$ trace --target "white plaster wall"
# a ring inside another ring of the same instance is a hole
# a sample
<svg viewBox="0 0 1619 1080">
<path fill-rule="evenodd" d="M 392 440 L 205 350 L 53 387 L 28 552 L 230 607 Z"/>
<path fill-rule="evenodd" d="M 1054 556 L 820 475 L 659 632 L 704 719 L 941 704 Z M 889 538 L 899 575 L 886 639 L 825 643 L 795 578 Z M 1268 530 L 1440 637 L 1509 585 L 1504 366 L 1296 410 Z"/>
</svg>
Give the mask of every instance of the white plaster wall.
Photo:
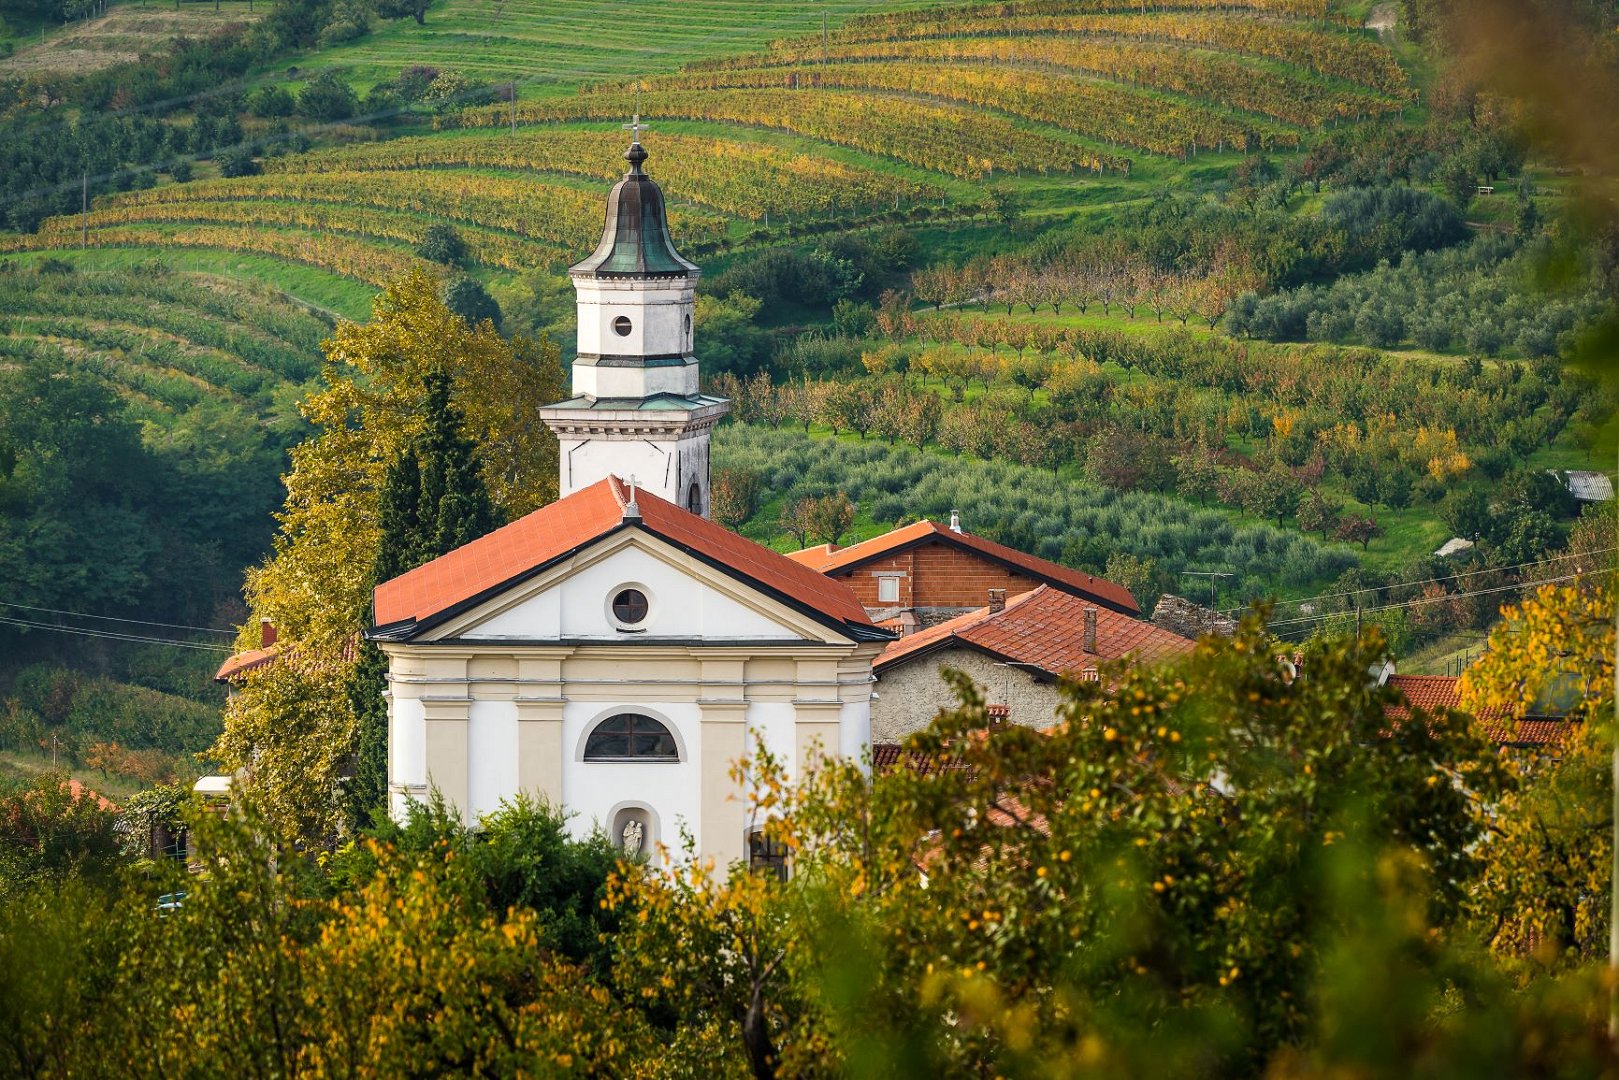
<svg viewBox="0 0 1619 1080">
<path fill-rule="evenodd" d="M 405 697 L 393 694 L 390 711 L 389 757 L 388 779 L 391 785 L 422 785 L 426 784 L 425 711 L 421 702 L 413 697 Z M 407 812 L 410 798 L 402 792 L 390 792 L 390 808 L 397 821 L 402 819 Z"/>
<path fill-rule="evenodd" d="M 680 822 L 700 839 L 700 770 L 694 757 L 700 744 L 700 708 L 694 703 L 642 701 L 613 705 L 600 702 L 571 702 L 563 708 L 563 803 L 572 816 L 567 825 L 574 836 L 584 838 L 596 827 L 609 828 L 612 809 L 629 800 L 656 811 L 660 841 L 678 853 Z M 585 736 L 597 721 L 619 712 L 637 712 L 654 716 L 668 724 L 683 748 L 681 763 L 588 763 L 581 760 Z"/>
<path fill-rule="evenodd" d="M 561 442 L 562 467 L 561 472 L 563 495 L 571 494 L 612 475 L 628 481 L 633 475 L 639 487 L 649 489 L 669 501 L 681 504 L 676 495 L 679 481 L 675 440 L 664 441 L 594 438 L 581 444 L 565 436 Z"/>
<path fill-rule="evenodd" d="M 697 393 L 699 388 L 699 368 L 695 363 L 624 367 L 576 363 L 573 367 L 573 388 L 576 396 L 582 395 L 594 398 L 642 398 L 664 393 L 689 396 Z"/>
<path fill-rule="evenodd" d="M 839 714 L 840 730 L 840 743 L 836 750 L 842 757 L 854 761 L 861 761 L 872 742 L 871 719 L 871 703 L 867 701 L 842 703 Z"/>
<path fill-rule="evenodd" d="M 394 782 L 402 784 L 426 784 L 425 725 L 425 708 L 417 698 L 395 695 L 392 702 L 390 750 L 391 755 L 390 774 Z"/>
<path fill-rule="evenodd" d="M 468 809 L 474 819 L 497 809 L 503 800 L 511 800 L 518 792 L 517 705 L 511 700 L 475 700 L 470 704 L 468 733 L 469 749 Z"/>
<path fill-rule="evenodd" d="M 764 744 L 787 768 L 789 777 L 796 776 L 800 764 L 797 760 L 796 711 L 791 702 L 761 702 L 749 703 L 745 714 L 746 722 L 753 739 Z"/>
<path fill-rule="evenodd" d="M 655 355 L 691 353 L 693 337 L 685 317 L 693 312 L 695 277 L 648 283 L 621 279 L 575 279 L 578 326 L 577 351 L 584 354 Z M 611 326 L 620 315 L 631 319 L 631 333 L 620 336 Z"/>
</svg>

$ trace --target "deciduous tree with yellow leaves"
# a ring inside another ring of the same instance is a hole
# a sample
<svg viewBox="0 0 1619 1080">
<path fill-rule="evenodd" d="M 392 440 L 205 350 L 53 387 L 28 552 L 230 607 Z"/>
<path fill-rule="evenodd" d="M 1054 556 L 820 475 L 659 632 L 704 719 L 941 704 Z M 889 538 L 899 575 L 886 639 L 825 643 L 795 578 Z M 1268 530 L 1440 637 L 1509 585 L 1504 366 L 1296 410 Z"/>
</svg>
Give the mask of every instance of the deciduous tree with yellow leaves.
<svg viewBox="0 0 1619 1080">
<path fill-rule="evenodd" d="M 1463 675 L 1460 686 L 1463 706 L 1475 712 L 1496 711 L 1516 718 L 1538 711 L 1566 711 L 1572 727 L 1564 740 L 1541 755 L 1520 757 L 1515 763 L 1523 781 L 1501 801 L 1482 852 L 1486 868 L 1474 897 L 1482 935 L 1501 953 L 1559 967 L 1595 959 L 1607 950 L 1612 862 L 1612 723 L 1614 710 L 1616 592 L 1612 570 L 1598 570 L 1574 584 L 1546 584 L 1517 606 L 1505 607 L 1483 657 Z"/>
<path fill-rule="evenodd" d="M 461 433 L 475 444 L 485 486 L 500 516 L 511 520 L 554 499 L 557 491 L 557 443 L 539 417 L 539 408 L 566 395 L 558 350 L 552 342 L 503 338 L 487 324 L 472 326 L 444 306 L 434 276 L 418 270 L 393 281 L 376 299 L 370 323 L 344 323 L 325 345 L 324 386 L 300 406 L 317 433 L 294 450 L 273 556 L 247 574 L 246 593 L 252 614 L 237 644 L 254 648 L 260 618 L 278 628 L 278 663 L 252 676 L 226 709 L 225 729 L 213 752 L 228 769 L 250 768 L 270 814 L 305 835 L 330 834 L 340 815 L 340 776 L 349 768 L 356 735 L 354 709 L 341 695 L 356 655 L 351 643 L 366 624 L 382 534 L 380 499 L 388 467 L 424 433 L 430 382 L 439 373 L 447 374 Z"/>
</svg>

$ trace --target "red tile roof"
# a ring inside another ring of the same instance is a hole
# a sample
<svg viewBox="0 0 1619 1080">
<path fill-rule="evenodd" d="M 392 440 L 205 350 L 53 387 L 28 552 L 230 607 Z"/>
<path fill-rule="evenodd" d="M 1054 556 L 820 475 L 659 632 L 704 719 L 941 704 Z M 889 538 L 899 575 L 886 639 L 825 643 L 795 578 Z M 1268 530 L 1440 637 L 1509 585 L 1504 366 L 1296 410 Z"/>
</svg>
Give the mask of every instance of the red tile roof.
<svg viewBox="0 0 1619 1080">
<path fill-rule="evenodd" d="M 950 771 L 970 770 L 969 766 L 961 756 L 948 754 L 936 755 L 915 751 L 907 751 L 898 743 L 877 743 L 872 745 L 873 771 L 878 774 L 887 774 L 902 768 L 924 776 Z"/>
<path fill-rule="evenodd" d="M 786 553 L 788 558 L 817 570 L 825 562 L 840 549 L 835 545 L 827 543 L 793 552 Z"/>
<path fill-rule="evenodd" d="M 293 650 L 285 648 L 285 643 L 277 643 L 265 648 L 249 650 L 235 654 L 226 660 L 216 672 L 214 678 L 215 682 L 233 682 L 249 673 L 269 666 L 283 656 L 291 656 Z M 357 659 L 360 639 L 357 634 L 344 641 L 339 657 L 342 662 L 351 663 Z"/>
<path fill-rule="evenodd" d="M 1044 585 L 1007 602 L 1003 610 L 979 609 L 898 640 L 887 647 L 874 663 L 876 674 L 932 650 L 954 644 L 965 644 L 1013 663 L 1028 664 L 1054 676 L 1094 669 L 1098 663 L 1131 656 L 1148 664 L 1192 651 L 1194 642 L 1152 624 L 1091 603 L 1072 594 Z M 1097 614 L 1096 652 L 1084 650 L 1084 609 L 1093 606 Z"/>
<path fill-rule="evenodd" d="M 1571 732 L 1574 722 L 1562 717 L 1514 717 L 1504 710 L 1494 709 L 1473 714 L 1485 733 L 1493 742 L 1508 746 L 1549 746 L 1559 742 Z M 1388 676 L 1387 685 L 1400 691 L 1405 703 L 1386 707 L 1389 718 L 1402 719 L 1410 716 L 1413 708 L 1431 713 L 1446 709 L 1461 711 L 1457 677 L 1428 675 L 1396 675 Z"/>
<path fill-rule="evenodd" d="M 830 550 L 830 545 L 806 549 L 788 556 L 825 574 L 832 574 L 925 542 L 941 542 L 971 551 L 1040 579 L 1057 588 L 1078 593 L 1106 606 L 1130 613 L 1139 613 L 1139 605 L 1128 590 L 1117 584 L 1016 550 L 964 531 L 955 531 L 927 519 L 842 549 Z"/>
<path fill-rule="evenodd" d="M 400 641 L 514 584 L 567 555 L 623 527 L 639 528 L 859 639 L 881 639 L 891 635 L 873 624 L 848 587 L 642 489 L 635 494 L 640 520 L 623 516 L 629 497 L 626 487 L 617 477 L 609 477 L 377 587 L 373 598 L 377 636 Z"/>
<path fill-rule="evenodd" d="M 235 654 L 224 661 L 213 678 L 217 682 L 228 682 L 250 671 L 258 669 L 272 663 L 279 654 L 279 647 L 273 645 L 267 648 L 254 649 Z"/>
</svg>

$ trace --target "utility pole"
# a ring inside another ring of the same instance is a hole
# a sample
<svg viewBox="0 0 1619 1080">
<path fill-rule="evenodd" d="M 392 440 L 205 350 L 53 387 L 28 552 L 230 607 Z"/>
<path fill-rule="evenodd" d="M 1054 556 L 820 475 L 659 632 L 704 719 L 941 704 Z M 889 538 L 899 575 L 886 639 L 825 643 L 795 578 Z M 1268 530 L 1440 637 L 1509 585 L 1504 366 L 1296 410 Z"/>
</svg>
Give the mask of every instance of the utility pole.
<svg viewBox="0 0 1619 1080">
<path fill-rule="evenodd" d="M 1208 578 L 1211 590 L 1210 607 L 1211 612 L 1216 609 L 1217 601 L 1217 592 L 1219 579 L 1235 577 L 1234 573 L 1217 572 L 1182 571 L 1180 576 L 1199 577 Z"/>
</svg>

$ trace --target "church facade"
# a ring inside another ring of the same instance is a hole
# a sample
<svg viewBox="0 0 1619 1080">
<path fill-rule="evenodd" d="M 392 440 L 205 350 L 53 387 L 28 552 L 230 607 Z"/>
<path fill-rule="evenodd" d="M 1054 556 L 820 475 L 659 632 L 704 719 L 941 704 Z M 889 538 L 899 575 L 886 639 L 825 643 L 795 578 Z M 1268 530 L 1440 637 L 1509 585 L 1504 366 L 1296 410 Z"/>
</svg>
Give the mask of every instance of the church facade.
<svg viewBox="0 0 1619 1080">
<path fill-rule="evenodd" d="M 560 500 L 376 588 L 371 637 L 389 657 L 389 791 L 395 815 L 437 790 L 470 823 L 522 792 L 544 798 L 571 814 L 570 827 L 580 835 L 598 826 L 633 854 L 691 833 L 699 856 L 725 863 L 746 857 L 757 826 L 732 767 L 764 745 L 796 775 L 822 755 L 860 756 L 869 745 L 874 660 L 893 634 L 875 625 L 849 587 L 709 522 L 709 432 L 729 403 L 700 393 L 690 322 L 697 269 L 676 253 L 667 230 L 662 195 L 641 167 L 648 156 L 637 140 L 626 155 L 631 169 L 611 193 L 602 243 L 572 270 L 579 306 L 579 356 L 573 368 L 573 397 L 543 411 L 561 443 Z"/>
</svg>

